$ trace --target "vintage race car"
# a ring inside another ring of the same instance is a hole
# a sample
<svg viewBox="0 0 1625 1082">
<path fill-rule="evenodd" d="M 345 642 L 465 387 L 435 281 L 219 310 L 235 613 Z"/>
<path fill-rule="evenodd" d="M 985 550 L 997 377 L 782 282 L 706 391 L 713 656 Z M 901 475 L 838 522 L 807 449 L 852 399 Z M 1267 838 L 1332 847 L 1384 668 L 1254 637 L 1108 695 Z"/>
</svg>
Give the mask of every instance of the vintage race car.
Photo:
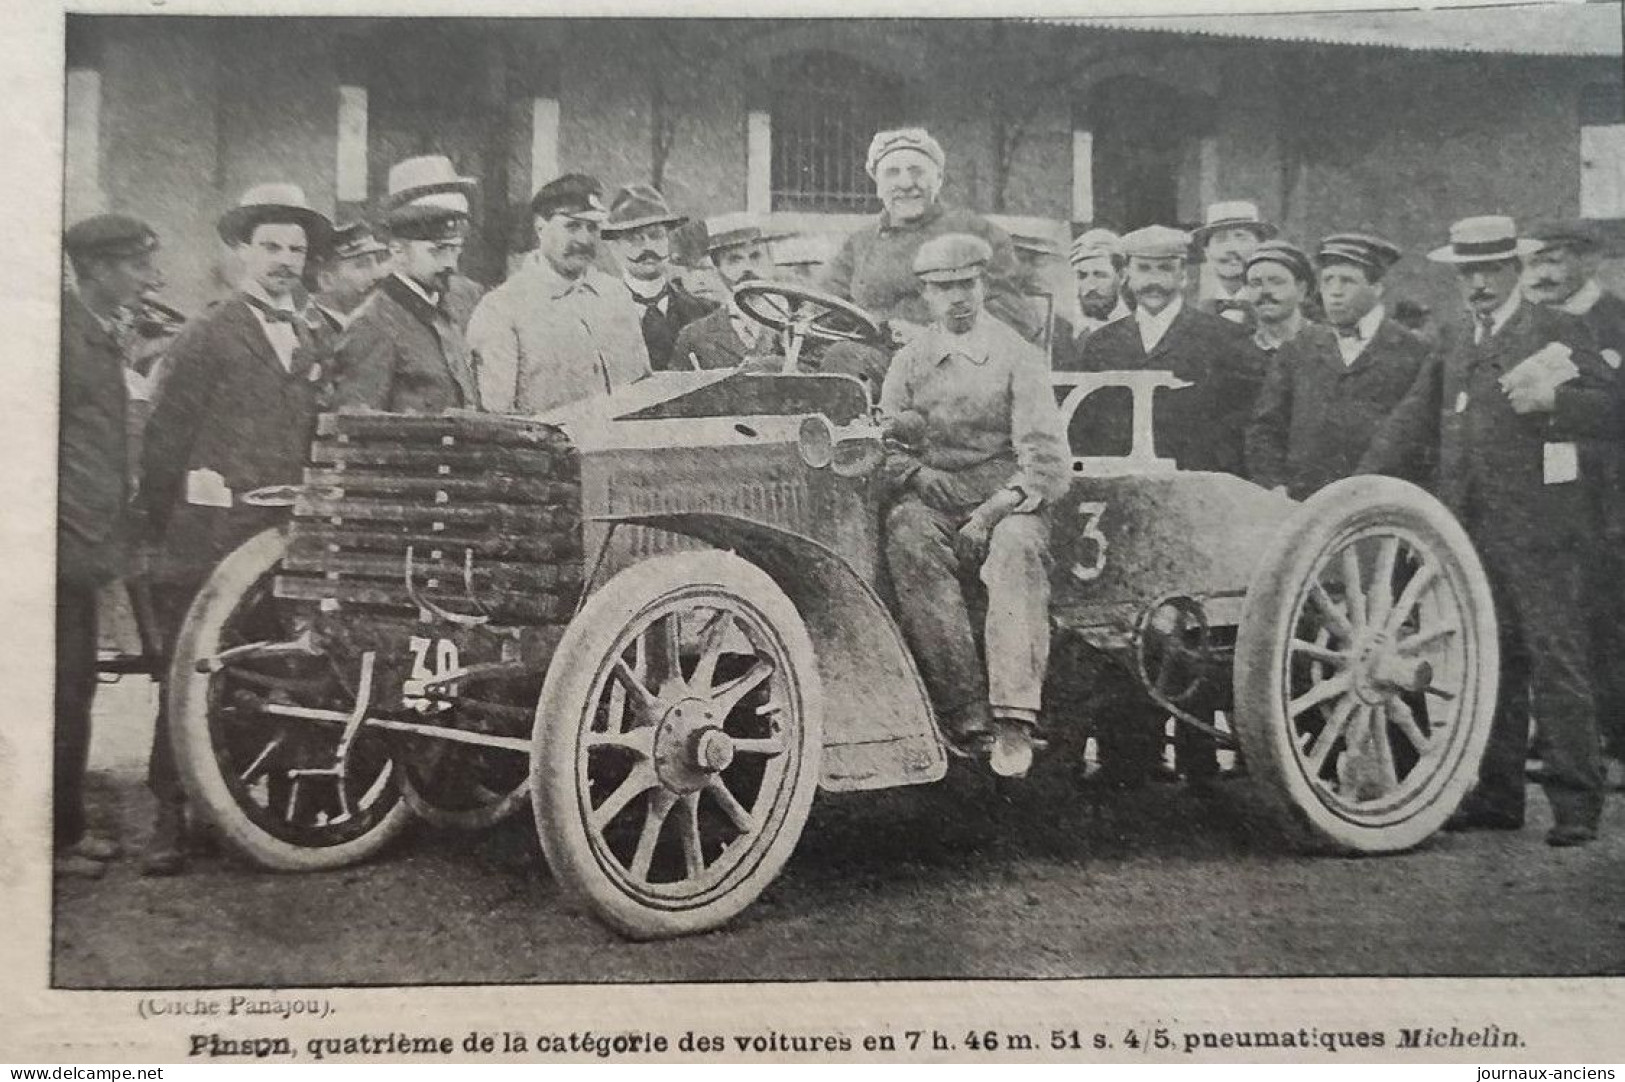
<svg viewBox="0 0 1625 1082">
<path fill-rule="evenodd" d="M 473 829 L 530 806 L 553 876 L 606 923 L 634 938 L 714 929 L 748 906 L 785 865 L 818 790 L 870 790 L 941 780 L 950 759 L 909 649 L 888 608 L 872 472 L 884 453 L 867 386 L 850 376 L 718 372 L 663 373 L 556 416 L 337 414 L 322 416 L 303 486 L 254 498 L 291 506 L 289 524 L 255 537 L 222 563 L 192 605 L 173 658 L 168 693 L 177 755 L 190 796 L 234 848 L 267 869 L 314 870 L 350 864 L 382 848 L 414 816 Z M 1444 507 L 1419 488 L 1383 476 L 1346 479 L 1300 504 L 1229 475 L 1182 472 L 1156 454 L 1150 425 L 1157 393 L 1180 385 L 1166 372 L 1056 375 L 1057 399 L 1069 417 L 1104 390 L 1132 410 L 1132 445 L 1120 457 L 1075 459 L 1072 489 L 1054 515 L 1053 619 L 1058 639 L 1133 674 L 1167 715 L 1238 747 L 1284 821 L 1317 846 L 1371 854 L 1408 849 L 1438 830 L 1474 780 L 1494 709 L 1498 670 L 1496 620 L 1484 572 L 1465 534 Z M 806 289 L 763 282 L 741 292 L 744 306 L 785 333 L 791 364 L 805 340 L 872 336 L 875 323 L 852 305 Z M 1086 701 L 1049 725 L 1088 726 Z"/>
</svg>

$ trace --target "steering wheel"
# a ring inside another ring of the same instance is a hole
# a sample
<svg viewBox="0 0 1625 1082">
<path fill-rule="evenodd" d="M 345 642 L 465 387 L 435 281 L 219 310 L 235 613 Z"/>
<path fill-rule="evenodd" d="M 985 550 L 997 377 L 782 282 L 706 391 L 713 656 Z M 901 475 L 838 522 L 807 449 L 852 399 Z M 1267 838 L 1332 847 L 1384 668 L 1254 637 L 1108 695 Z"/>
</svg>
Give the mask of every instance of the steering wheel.
<svg viewBox="0 0 1625 1082">
<path fill-rule="evenodd" d="M 786 336 L 788 341 L 811 340 L 826 342 L 861 342 L 879 344 L 884 336 L 879 323 L 865 310 L 849 301 L 825 292 L 786 282 L 758 280 L 743 283 L 734 290 L 733 297 L 740 310 L 756 321 Z"/>
</svg>

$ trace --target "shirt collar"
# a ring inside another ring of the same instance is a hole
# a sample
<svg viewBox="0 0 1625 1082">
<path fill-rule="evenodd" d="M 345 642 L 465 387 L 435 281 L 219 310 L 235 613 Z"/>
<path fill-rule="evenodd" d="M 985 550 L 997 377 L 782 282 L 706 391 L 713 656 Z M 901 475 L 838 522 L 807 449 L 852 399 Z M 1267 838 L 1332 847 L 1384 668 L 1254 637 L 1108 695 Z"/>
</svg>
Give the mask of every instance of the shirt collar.
<svg viewBox="0 0 1625 1082">
<path fill-rule="evenodd" d="M 1588 279 L 1580 288 L 1559 306 L 1564 311 L 1574 315 L 1581 316 L 1588 314 L 1602 296 L 1602 292 L 1595 279 Z"/>
<path fill-rule="evenodd" d="M 1173 299 L 1161 312 L 1154 315 L 1150 313 L 1143 307 L 1137 307 L 1134 311 L 1134 316 L 1142 328 L 1158 329 L 1165 332 L 1183 308 L 1183 297 L 1176 293 Z"/>
<path fill-rule="evenodd" d="M 418 283 L 409 277 L 399 272 L 394 272 L 392 276 L 418 297 L 428 304 L 431 308 L 437 305 L 437 296 L 428 292 Z"/>
<path fill-rule="evenodd" d="M 959 355 L 978 365 L 986 364 L 992 354 L 995 344 L 990 320 L 997 318 L 984 311 L 970 331 L 963 334 L 952 334 L 940 324 L 933 324 L 930 329 L 931 339 L 929 358 L 933 364 L 940 365 L 951 356 Z"/>
<path fill-rule="evenodd" d="M 649 281 L 641 280 L 628 275 L 621 276 L 628 289 L 634 297 L 648 303 L 663 298 L 668 289 L 668 283 L 664 277 Z"/>
<path fill-rule="evenodd" d="M 272 300 L 257 281 L 249 280 L 241 286 L 241 291 L 246 295 L 253 298 L 266 307 L 293 313 L 298 311 L 291 294 L 286 294 L 279 300 Z"/>
<path fill-rule="evenodd" d="M 1491 322 L 1491 333 L 1498 333 L 1515 313 L 1521 302 L 1521 290 L 1513 289 L 1510 293 L 1508 299 L 1492 313 Z"/>
<path fill-rule="evenodd" d="M 1115 307 L 1104 319 L 1096 319 L 1080 312 L 1079 314 L 1080 322 L 1083 327 L 1093 329 L 1115 321 L 1131 314 L 1131 311 L 1120 297 Z"/>
<path fill-rule="evenodd" d="M 572 279 L 560 274 L 546 257 L 539 254 L 532 265 L 532 270 L 543 287 L 550 299 L 559 299 L 578 291 L 584 291 L 595 294 L 601 292 L 595 279 L 597 272 L 589 266 L 579 278 Z"/>
<path fill-rule="evenodd" d="M 1356 324 L 1362 342 L 1370 342 L 1385 317 L 1385 309 L 1383 305 L 1379 304 L 1372 307 Z"/>
</svg>

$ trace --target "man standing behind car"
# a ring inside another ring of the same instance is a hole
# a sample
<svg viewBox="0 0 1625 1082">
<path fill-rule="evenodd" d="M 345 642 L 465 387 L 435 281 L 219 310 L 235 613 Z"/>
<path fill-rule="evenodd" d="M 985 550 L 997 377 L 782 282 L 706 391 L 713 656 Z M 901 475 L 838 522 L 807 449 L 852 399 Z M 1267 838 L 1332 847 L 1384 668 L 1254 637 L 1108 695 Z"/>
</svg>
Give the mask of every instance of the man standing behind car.
<svg viewBox="0 0 1625 1082">
<path fill-rule="evenodd" d="M 672 276 L 671 253 L 671 232 L 688 220 L 672 212 L 661 193 L 650 185 L 625 186 L 615 194 L 600 232 L 615 253 L 629 294 L 638 307 L 641 329 L 653 371 L 691 368 L 685 357 L 673 354 L 677 337 L 684 327 L 716 309 L 715 303 L 693 296 Z"/>
<path fill-rule="evenodd" d="M 895 435 L 882 477 L 886 489 L 900 494 L 886 515 L 886 558 L 897 596 L 901 624 L 947 736 L 965 753 L 988 756 L 997 774 L 1024 775 L 1031 763 L 1049 651 L 1049 528 L 1043 509 L 1067 492 L 1069 458 L 1044 356 L 1015 331 L 984 312 L 984 270 L 993 255 L 990 245 L 976 235 L 948 234 L 923 243 L 913 263 L 934 321 L 898 353 L 882 386 L 881 409 Z M 974 574 L 986 586 L 985 669 L 979 658 L 962 586 Z"/>
<path fill-rule="evenodd" d="M 97 684 L 98 589 L 126 571 L 128 471 L 126 433 L 127 393 L 122 352 L 113 334 L 119 314 L 163 281 L 153 261 L 159 238 L 147 223 L 121 215 L 100 215 L 77 223 L 64 234 L 64 249 L 72 265 L 77 289 L 63 294 L 60 385 L 59 473 L 57 501 L 56 627 L 53 751 L 53 868 L 58 875 L 97 879 L 120 850 L 114 840 L 87 833 L 82 789 L 91 735 L 91 710 Z"/>
<path fill-rule="evenodd" d="M 1174 459 L 1180 469 L 1244 474 L 1244 435 L 1263 375 L 1264 359 L 1241 325 L 1193 307 L 1181 296 L 1191 237 L 1167 226 L 1149 226 L 1125 235 L 1120 242 L 1126 262 L 1126 288 L 1135 300 L 1133 315 L 1104 324 L 1084 344 L 1080 364 L 1085 371 L 1166 370 L 1183 385 L 1158 390 L 1152 430 L 1158 455 Z M 1137 693 L 1127 697 L 1135 706 L 1120 712 L 1115 725 L 1101 733 L 1104 764 L 1113 783 L 1128 787 L 1140 785 L 1160 753 L 1160 726 L 1167 714 Z M 1074 417 L 1068 432 L 1079 455 L 1126 455 L 1131 442 L 1129 410 L 1120 408 L 1101 414 L 1089 414 L 1087 401 Z M 1213 739 L 1180 724 L 1175 733 L 1180 768 L 1192 785 L 1203 786 L 1219 772 Z"/>
<path fill-rule="evenodd" d="M 431 413 L 457 408 L 478 408 L 480 400 L 464 332 L 479 294 L 478 286 L 457 274 L 468 226 L 473 178 L 458 176 L 448 157 L 432 155 L 407 159 L 390 169 L 386 214 L 392 269 L 351 321 L 338 348 L 329 406 L 333 409 L 362 409 Z"/>
<path fill-rule="evenodd" d="M 189 324 L 170 349 L 170 367 L 146 434 L 137 506 L 151 539 L 160 546 L 160 569 L 154 582 L 153 603 L 166 654 L 172 649 L 191 599 L 218 562 L 246 540 L 280 520 L 280 510 L 246 505 L 242 497 L 258 487 L 299 482 L 318 411 L 318 385 L 331 356 L 332 334 L 326 319 L 307 302 L 300 284 L 308 251 L 326 245 L 331 228 L 327 218 L 311 209 L 298 186 L 279 183 L 253 187 L 218 221 L 218 234 L 233 250 L 243 270 L 236 294 Z M 147 780 L 158 802 L 154 834 L 142 857 L 143 874 L 172 875 L 184 866 L 185 804 L 170 746 L 167 713 L 160 704 Z"/>
<path fill-rule="evenodd" d="M 590 398 L 606 396 L 652 371 L 636 307 L 628 302 L 625 284 L 594 268 L 601 224 L 606 218 L 599 181 L 583 174 L 566 174 L 539 188 L 531 203 L 539 255 L 481 301 L 469 326 L 469 344 L 474 352 L 484 408 L 495 412 L 535 414 Z"/>
<path fill-rule="evenodd" d="M 1382 239 L 1361 234 L 1337 234 L 1323 240 L 1318 251 L 1321 290 L 1327 325 L 1309 324 L 1275 354 L 1248 433 L 1247 466 L 1253 481 L 1267 488 L 1283 486 L 1291 497 L 1303 499 L 1336 480 L 1354 474 L 1377 427 L 1406 395 L 1430 353 L 1423 342 L 1388 316 L 1382 301 L 1382 276 L 1401 257 L 1399 248 Z M 1422 482 L 1423 454 L 1390 464 L 1390 472 L 1414 481 Z M 1262 244 L 1253 257 L 1256 261 L 1270 249 Z"/>
<path fill-rule="evenodd" d="M 1449 243 L 1428 257 L 1456 268 L 1469 322 L 1453 343 L 1421 370 L 1411 390 L 1375 435 L 1359 472 L 1389 472 L 1419 447 L 1438 446 L 1440 495 L 1464 526 L 1486 566 L 1501 627 L 1501 682 L 1497 711 L 1475 788 L 1445 828 L 1449 830 L 1518 830 L 1525 820 L 1525 766 L 1531 711 L 1537 712 L 1544 740 L 1545 790 L 1556 822 L 1545 839 L 1552 846 L 1578 846 L 1594 840 L 1603 802 L 1603 778 L 1589 668 L 1584 561 L 1594 482 L 1582 466 L 1575 441 L 1586 437 L 1617 438 L 1619 420 L 1611 373 L 1596 352 L 1590 332 L 1576 317 L 1522 300 L 1519 257 L 1531 250 L 1507 216 L 1483 216 L 1457 221 L 1449 230 Z"/>
<path fill-rule="evenodd" d="M 681 330 L 674 350 L 677 366 L 705 369 L 731 368 L 747 364 L 755 371 L 778 371 L 784 360 L 772 330 L 748 316 L 730 299 L 727 303 Z M 769 233 L 748 213 L 731 213 L 707 221 L 707 255 L 727 290 L 731 291 L 742 284 L 771 277 L 775 265 L 770 243 L 783 235 Z"/>
</svg>

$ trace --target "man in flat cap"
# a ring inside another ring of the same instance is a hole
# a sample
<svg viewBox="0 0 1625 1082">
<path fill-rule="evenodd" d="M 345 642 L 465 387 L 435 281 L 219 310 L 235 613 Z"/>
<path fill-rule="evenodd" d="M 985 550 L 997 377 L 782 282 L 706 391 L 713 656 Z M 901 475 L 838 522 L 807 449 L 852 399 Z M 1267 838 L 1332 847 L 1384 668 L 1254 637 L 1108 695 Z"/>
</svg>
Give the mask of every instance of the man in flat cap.
<svg viewBox="0 0 1625 1082">
<path fill-rule="evenodd" d="M 1121 246 L 1126 262 L 1126 288 L 1136 304 L 1132 316 L 1105 324 L 1084 343 L 1080 364 L 1086 371 L 1165 370 L 1188 385 L 1159 391 L 1152 423 L 1157 454 L 1174 459 L 1180 469 L 1244 474 L 1244 438 L 1263 376 L 1264 360 L 1243 326 L 1188 305 L 1182 295 L 1191 238 L 1185 232 L 1164 226 L 1149 226 L 1123 236 Z M 1136 712 L 1125 711 L 1110 733 L 1102 733 L 1102 743 L 1112 747 L 1111 779 L 1122 786 L 1140 785 L 1159 754 L 1160 723 L 1167 715 L 1141 697 Z M 1073 417 L 1069 431 L 1075 452 L 1082 455 L 1122 455 L 1132 443 L 1130 411 L 1119 408 L 1107 412 L 1087 400 Z M 1216 748 L 1211 739 L 1180 725 L 1175 733 L 1180 767 L 1193 785 L 1202 786 L 1218 773 Z"/>
<path fill-rule="evenodd" d="M 318 291 L 312 299 L 335 333 L 343 331 L 356 311 L 379 282 L 390 273 L 390 255 L 388 246 L 377 239 L 366 222 L 359 220 L 335 227 L 329 249 L 317 267 Z"/>
<path fill-rule="evenodd" d="M 1612 374 L 1597 352 L 1592 334 L 1576 316 L 1525 301 L 1519 289 L 1520 259 L 1534 248 L 1505 216 L 1482 216 L 1457 221 L 1447 243 L 1428 258 L 1455 267 L 1468 315 L 1467 327 L 1423 369 L 1407 395 L 1375 435 L 1360 472 L 1387 472 L 1418 448 L 1438 448 L 1439 493 L 1465 527 L 1489 573 L 1501 627 L 1501 682 L 1497 713 L 1475 788 L 1446 829 L 1519 830 L 1525 819 L 1525 762 L 1532 707 L 1544 739 L 1545 789 L 1556 822 L 1545 840 L 1553 846 L 1581 845 L 1595 838 L 1603 801 L 1603 773 L 1591 683 L 1584 560 L 1595 484 L 1579 459 L 1576 440 L 1616 437 L 1619 420 Z"/>
<path fill-rule="evenodd" d="M 994 251 L 983 280 L 990 311 L 1030 338 L 1037 333 L 1020 295 L 1015 252 L 1009 237 L 999 228 L 971 211 L 943 206 L 940 200 L 946 158 L 940 144 L 922 128 L 881 131 L 873 137 L 866 159 L 866 171 L 874 181 L 882 209 L 876 221 L 848 236 L 824 273 L 823 288 L 855 303 L 888 325 L 894 344 L 906 343 L 931 319 L 919 282 L 912 272 L 912 260 L 925 241 L 950 233 L 979 235 Z M 877 364 L 849 364 L 845 354 L 872 348 L 859 344 L 837 343 L 825 351 L 826 358 L 847 372 L 877 367 L 884 372 L 884 358 Z"/>
<path fill-rule="evenodd" d="M 1588 598 L 1596 699 L 1605 748 L 1617 773 L 1625 756 L 1625 668 L 1619 661 L 1625 654 L 1625 467 L 1620 440 L 1590 440 L 1579 443 L 1582 464 L 1596 480 L 1596 544 L 1588 565 L 1593 582 Z M 1615 371 L 1616 388 L 1625 391 L 1619 360 L 1625 355 L 1625 300 L 1602 289 L 1595 276 L 1598 244 L 1593 229 L 1587 222 L 1540 222 L 1523 232 L 1532 245 L 1524 259 L 1522 288 L 1528 301 L 1560 309 L 1587 322 L 1606 363 Z"/>
<path fill-rule="evenodd" d="M 478 408 L 481 402 L 465 332 L 480 289 L 457 273 L 469 225 L 470 195 L 477 185 L 475 178 L 459 176 L 448 157 L 430 154 L 404 160 L 390 169 L 383 219 L 389 235 L 390 270 L 350 321 L 336 353 L 330 400 L 331 409 L 362 409 L 434 414 L 456 408 Z"/>
<path fill-rule="evenodd" d="M 1079 321 L 1069 336 L 1058 337 L 1052 358 L 1052 367 L 1057 371 L 1080 371 L 1082 350 L 1089 338 L 1105 324 L 1129 315 L 1130 311 L 1123 297 L 1124 277 L 1120 235 L 1108 229 L 1097 228 L 1085 231 L 1073 241 L 1069 257 L 1075 284 Z"/>
<path fill-rule="evenodd" d="M 886 514 L 886 554 L 902 626 L 946 734 L 961 751 L 987 755 L 996 773 L 1019 777 L 1030 767 L 1049 651 L 1048 525 L 1044 509 L 1067 492 L 1069 457 L 1044 357 L 1013 329 L 986 314 L 983 274 L 994 253 L 985 240 L 970 234 L 945 234 L 922 243 L 912 263 L 933 318 L 927 327 L 899 351 L 886 375 L 879 403 L 893 437 L 882 476 L 895 499 Z M 979 660 L 963 586 L 973 573 L 986 588 L 985 667 Z"/>
<path fill-rule="evenodd" d="M 617 258 L 630 297 L 637 304 L 642 332 L 652 368 L 657 371 L 688 367 L 681 357 L 674 357 L 674 347 L 680 330 L 716 309 L 716 304 L 691 295 L 674 277 L 671 261 L 671 232 L 688 220 L 672 212 L 662 194 L 652 186 L 640 184 L 624 187 L 616 192 L 600 232 Z"/>
<path fill-rule="evenodd" d="M 604 396 L 652 372 L 636 305 L 628 304 L 625 284 L 596 269 L 600 227 L 606 216 L 597 179 L 580 174 L 566 174 L 539 188 L 531 204 L 538 245 L 537 256 L 486 297 L 475 312 L 468 337 L 478 359 L 479 380 L 486 409 L 498 412 L 535 414 L 580 401 Z"/>
<path fill-rule="evenodd" d="M 1199 306 L 1204 310 L 1250 327 L 1252 322 L 1252 300 L 1246 284 L 1246 261 L 1259 244 L 1274 237 L 1278 231 L 1274 225 L 1263 220 L 1256 204 L 1243 200 L 1215 202 L 1206 208 L 1204 223 L 1194 231 L 1194 239 L 1203 256 L 1203 268 L 1198 291 Z"/>
<path fill-rule="evenodd" d="M 1027 232 L 1013 232 L 1011 238 L 1017 261 L 1016 285 L 1026 309 L 1025 314 L 1032 335 L 1030 339 L 1043 351 L 1053 367 L 1058 344 L 1063 338 L 1069 343 L 1073 336 L 1071 324 L 1058 311 L 1056 297 L 1046 283 L 1046 278 L 1057 257 L 1057 248 L 1054 242 L 1042 234 L 1042 220 L 1033 220 Z"/>
<path fill-rule="evenodd" d="M 1315 269 L 1308 255 L 1294 244 L 1278 239 L 1262 242 L 1247 259 L 1247 287 L 1254 306 L 1255 326 L 1252 340 L 1266 356 L 1273 356 L 1309 323 L 1304 311 L 1313 294 Z"/>
<path fill-rule="evenodd" d="M 1355 473 L 1378 427 L 1405 397 L 1430 353 L 1422 341 L 1389 317 L 1382 301 L 1382 277 L 1399 257 L 1399 249 L 1381 238 L 1359 234 L 1338 234 L 1325 238 L 1318 249 L 1319 277 L 1327 325 L 1309 324 L 1275 353 L 1248 435 L 1247 462 L 1250 476 L 1263 487 L 1282 487 L 1295 498 L 1304 499 L 1329 483 Z M 1424 480 L 1425 455 L 1415 454 L 1409 460 L 1388 462 L 1388 471 L 1419 483 Z"/>
<path fill-rule="evenodd" d="M 149 225 L 129 216 L 106 214 L 80 221 L 64 233 L 64 248 L 73 270 L 75 288 L 62 297 L 59 449 L 57 507 L 56 622 L 53 754 L 53 841 L 55 874 L 96 879 L 119 851 L 116 841 L 87 831 L 83 785 L 91 734 L 91 709 L 97 683 L 98 589 L 126 572 L 128 478 L 124 358 L 114 332 L 121 313 L 163 282 L 156 263 L 159 238 Z"/>
<path fill-rule="evenodd" d="M 299 482 L 318 411 L 318 389 L 330 361 L 334 336 L 325 318 L 309 304 L 301 283 L 308 253 L 329 243 L 329 219 L 310 207 L 302 190 L 294 184 L 274 183 L 252 187 L 218 222 L 218 234 L 235 255 L 242 274 L 236 293 L 188 325 L 170 349 L 169 369 L 146 433 L 137 506 L 151 539 L 160 545 L 162 573 L 154 581 L 153 601 L 166 652 L 171 648 L 194 593 L 221 560 L 249 538 L 280 521 L 279 510 L 245 505 L 243 495 L 259 487 Z M 159 804 L 154 834 L 142 858 L 144 874 L 175 874 L 184 864 L 185 804 L 169 742 L 167 712 L 159 707 L 148 780 Z"/>
<path fill-rule="evenodd" d="M 676 366 L 706 369 L 733 368 L 744 364 L 756 370 L 775 371 L 782 366 L 783 353 L 773 332 L 741 311 L 731 300 L 680 331 L 674 350 Z M 785 235 L 769 232 L 754 217 L 746 213 L 731 213 L 707 220 L 706 226 L 708 258 L 729 293 L 743 283 L 771 278 L 775 266 L 771 243 Z"/>
</svg>

